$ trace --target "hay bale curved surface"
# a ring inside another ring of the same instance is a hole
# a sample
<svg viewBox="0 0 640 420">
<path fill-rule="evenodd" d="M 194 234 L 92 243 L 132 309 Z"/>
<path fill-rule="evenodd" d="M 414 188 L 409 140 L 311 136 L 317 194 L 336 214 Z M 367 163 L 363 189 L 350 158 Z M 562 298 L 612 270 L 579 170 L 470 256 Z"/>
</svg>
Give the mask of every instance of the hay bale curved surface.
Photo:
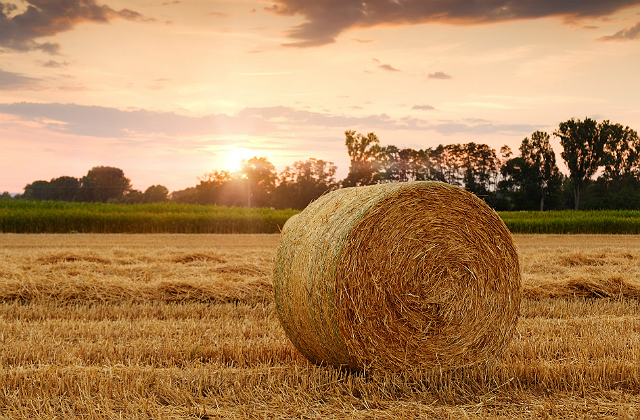
<svg viewBox="0 0 640 420">
<path fill-rule="evenodd" d="M 281 233 L 284 233 L 295 221 L 295 220 L 298 216 L 298 214 L 296 214 L 287 219 L 281 230 Z"/>
<path fill-rule="evenodd" d="M 518 257 L 509 231 L 496 213 L 474 195 L 456 187 L 436 182 L 414 182 L 341 189 L 325 195 L 308 206 L 283 232 L 274 268 L 274 287 L 276 307 L 283 327 L 296 348 L 311 361 L 356 369 L 397 370 L 438 367 L 445 368 L 468 366 L 494 359 L 504 349 L 514 330 L 519 310 L 521 287 Z"/>
</svg>

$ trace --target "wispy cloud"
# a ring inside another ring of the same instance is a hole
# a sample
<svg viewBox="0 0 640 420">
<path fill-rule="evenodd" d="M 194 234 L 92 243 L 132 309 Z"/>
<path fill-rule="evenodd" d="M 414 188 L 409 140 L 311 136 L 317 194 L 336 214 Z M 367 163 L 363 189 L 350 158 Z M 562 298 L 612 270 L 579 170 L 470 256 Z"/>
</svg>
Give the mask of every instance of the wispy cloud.
<svg viewBox="0 0 640 420">
<path fill-rule="evenodd" d="M 0 68 L 0 90 L 10 91 L 13 90 L 38 90 L 42 88 L 40 84 L 42 80 L 37 78 L 28 77 L 18 73 L 4 71 Z"/>
<path fill-rule="evenodd" d="M 377 67 L 387 71 L 398 72 L 401 70 L 395 68 L 389 64 L 384 64 Z"/>
<path fill-rule="evenodd" d="M 214 134 L 253 134 L 257 132 L 269 132 L 275 128 L 270 124 L 260 119 L 249 116 L 243 117 L 235 117 L 224 114 L 212 114 L 201 117 L 184 116 L 170 112 L 156 112 L 144 110 L 122 110 L 107 107 L 52 103 L 45 104 L 31 103 L 14 103 L 12 104 L 0 104 L 0 113 L 15 115 L 25 120 L 42 122 L 50 129 L 70 134 L 98 137 L 116 137 L 125 138 L 140 134 L 162 134 L 172 136 Z M 53 125 L 52 121 L 58 122 Z"/>
<path fill-rule="evenodd" d="M 429 128 L 443 135 L 451 135 L 463 133 L 486 135 L 499 133 L 508 134 L 531 133 L 541 128 L 541 126 L 525 124 L 503 124 L 486 122 L 480 123 L 476 123 L 472 121 L 466 120 L 462 122 L 450 122 L 433 125 Z"/>
<path fill-rule="evenodd" d="M 622 30 L 618 32 L 613 35 L 598 38 L 598 41 L 625 41 L 637 39 L 640 39 L 640 22 L 637 22 L 634 26 Z"/>
<path fill-rule="evenodd" d="M 40 64 L 44 67 L 51 68 L 62 68 L 66 67 L 70 64 L 66 61 L 62 62 L 58 62 L 54 60 L 48 60 L 50 61 L 43 62 Z"/>
<path fill-rule="evenodd" d="M 131 9 L 115 10 L 106 5 L 99 5 L 93 0 L 26 0 L 27 7 L 25 11 L 21 13 L 13 14 L 17 9 L 16 5 L 0 3 L 0 46 L 17 51 L 41 50 L 51 54 L 58 54 L 60 47 L 58 43 L 37 43 L 36 39 L 55 35 L 72 29 L 77 25 L 84 22 L 105 23 L 115 19 L 122 19 L 136 21 L 154 21 Z"/>
<path fill-rule="evenodd" d="M 501 0 L 479 2 L 472 0 L 446 1 L 436 0 L 370 1 L 352 0 L 330 1 L 304 0 L 275 0 L 273 6 L 265 9 L 271 12 L 285 16 L 300 15 L 305 17 L 306 21 L 293 27 L 287 34 L 293 41 L 285 45 L 300 47 L 309 47 L 333 43 L 338 35 L 353 27 L 367 27 L 384 24 L 394 25 L 428 23 L 475 24 L 548 17 L 558 17 L 568 23 L 577 21 L 581 19 L 608 16 L 620 10 L 640 4 L 640 0 L 592 0 L 570 1 L 544 0 L 525 0 L 521 1 Z"/>
<path fill-rule="evenodd" d="M 410 109 L 417 110 L 434 110 L 435 108 L 433 106 L 429 105 L 415 105 Z"/>
<path fill-rule="evenodd" d="M 491 134 L 500 133 L 529 133 L 539 128 L 539 126 L 503 124 L 471 119 L 449 122 L 430 124 L 426 120 L 409 116 L 398 118 L 394 118 L 384 113 L 362 116 L 343 115 L 326 112 L 317 112 L 283 106 L 246 108 L 234 115 L 220 114 L 213 114 L 197 117 L 180 115 L 169 112 L 156 112 L 144 110 L 122 110 L 104 107 L 53 103 L 46 104 L 28 103 L 15 103 L 11 104 L 0 104 L 0 113 L 16 116 L 22 120 L 38 122 L 50 130 L 67 134 L 87 136 L 127 139 L 142 135 L 161 135 L 178 137 L 208 135 L 239 135 L 260 136 L 289 131 L 293 128 L 326 128 L 343 130 L 351 128 L 366 130 L 414 130 L 421 131 L 430 130 L 446 135 L 460 133 Z M 428 105 L 418 105 L 419 109 L 427 109 Z"/>
<path fill-rule="evenodd" d="M 429 74 L 428 77 L 428 78 L 433 79 L 450 79 L 453 77 L 441 71 L 437 71 L 437 72 Z"/>
</svg>

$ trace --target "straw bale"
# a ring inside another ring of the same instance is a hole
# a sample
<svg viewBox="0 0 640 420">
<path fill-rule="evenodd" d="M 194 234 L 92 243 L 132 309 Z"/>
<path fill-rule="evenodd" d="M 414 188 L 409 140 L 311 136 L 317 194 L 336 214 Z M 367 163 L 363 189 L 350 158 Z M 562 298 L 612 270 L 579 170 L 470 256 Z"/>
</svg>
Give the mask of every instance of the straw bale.
<svg viewBox="0 0 640 420">
<path fill-rule="evenodd" d="M 480 199 L 460 188 L 437 182 L 410 182 L 341 189 L 325 195 L 309 205 L 283 232 L 274 267 L 274 289 L 276 306 L 282 326 L 297 349 L 312 362 L 359 370 L 394 371 L 416 369 L 463 367 L 493 360 L 503 351 L 514 331 L 519 311 L 521 288 L 519 261 L 510 233 L 498 215 Z"/>
<path fill-rule="evenodd" d="M 296 215 L 291 216 L 285 223 L 282 228 L 281 233 L 283 233 L 293 224 L 294 224 L 298 216 L 298 214 L 294 214 Z"/>
</svg>

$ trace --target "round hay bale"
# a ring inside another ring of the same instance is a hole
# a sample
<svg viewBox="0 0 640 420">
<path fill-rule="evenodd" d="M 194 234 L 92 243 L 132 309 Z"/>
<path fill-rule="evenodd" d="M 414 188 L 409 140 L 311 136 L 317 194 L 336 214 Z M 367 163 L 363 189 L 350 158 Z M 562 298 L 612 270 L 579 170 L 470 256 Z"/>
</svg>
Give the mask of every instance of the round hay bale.
<svg viewBox="0 0 640 420">
<path fill-rule="evenodd" d="M 297 349 L 311 361 L 356 370 L 398 371 L 411 369 L 450 368 L 469 366 L 496 359 L 512 336 L 519 312 L 521 284 L 518 256 L 510 233 L 498 215 L 480 199 L 458 187 L 436 182 L 410 182 L 341 189 L 325 195 L 309 205 L 283 232 L 274 267 L 274 287 L 276 307 L 282 326 Z"/>
<path fill-rule="evenodd" d="M 287 220 L 283 226 L 281 231 L 282 235 L 288 228 L 290 226 L 294 223 L 295 220 L 298 216 L 298 214 L 296 214 L 287 219 Z"/>
</svg>

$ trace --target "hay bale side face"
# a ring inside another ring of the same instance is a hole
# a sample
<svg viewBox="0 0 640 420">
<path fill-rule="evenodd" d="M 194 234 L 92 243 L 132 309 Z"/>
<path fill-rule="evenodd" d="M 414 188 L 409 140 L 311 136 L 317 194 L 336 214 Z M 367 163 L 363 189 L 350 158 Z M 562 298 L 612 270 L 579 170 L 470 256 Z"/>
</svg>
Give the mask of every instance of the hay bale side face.
<svg viewBox="0 0 640 420">
<path fill-rule="evenodd" d="M 358 366 L 398 370 L 411 366 L 432 366 L 455 367 L 472 365 L 493 358 L 504 349 L 515 327 L 520 303 L 520 272 L 517 254 L 510 234 L 497 214 L 477 197 L 454 187 L 438 186 L 407 188 L 381 201 L 349 232 L 339 260 L 335 277 L 337 294 L 335 302 L 336 318 L 350 353 L 357 361 Z"/>
<path fill-rule="evenodd" d="M 409 368 L 452 367 L 471 365 L 494 358 L 504 349 L 514 330 L 520 301 L 520 273 L 516 251 L 510 234 L 496 213 L 481 200 L 464 190 L 441 183 L 417 182 L 338 190 L 323 197 L 301 213 L 295 224 L 284 233 L 276 262 L 274 281 L 277 308 L 284 328 L 296 347 L 310 360 L 354 369 L 401 370 Z"/>
</svg>

